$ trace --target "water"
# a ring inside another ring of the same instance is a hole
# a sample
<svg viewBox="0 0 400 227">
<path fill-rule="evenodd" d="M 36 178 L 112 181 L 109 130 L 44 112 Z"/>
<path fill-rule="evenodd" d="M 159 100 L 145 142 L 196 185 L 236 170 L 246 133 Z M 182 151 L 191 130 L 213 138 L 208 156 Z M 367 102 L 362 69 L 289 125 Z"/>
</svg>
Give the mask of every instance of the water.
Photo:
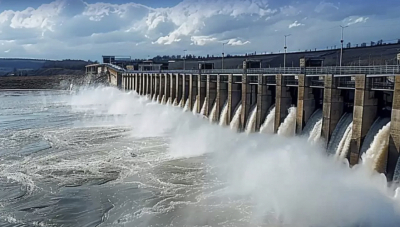
<svg viewBox="0 0 400 227">
<path fill-rule="evenodd" d="M 187 99 L 185 105 L 183 109 L 183 112 L 185 112 L 189 111 L 189 99 Z"/>
<path fill-rule="evenodd" d="M 296 123 L 296 107 L 290 107 L 288 110 L 289 113 L 288 114 L 284 121 L 280 126 L 277 133 L 279 135 L 290 137 L 295 135 Z"/>
<path fill-rule="evenodd" d="M 251 112 L 250 116 L 247 122 L 247 124 L 245 130 L 246 133 L 251 133 L 255 132 L 255 127 L 257 116 L 257 106 L 255 106 Z"/>
<path fill-rule="evenodd" d="M 320 121 L 322 119 L 322 115 L 323 115 L 322 109 L 317 109 L 310 117 L 308 120 L 301 133 L 301 135 L 305 135 L 303 136 L 309 137 L 312 131 L 315 127 L 316 123 Z"/>
<path fill-rule="evenodd" d="M 175 98 L 172 105 L 174 106 L 178 106 L 178 102 L 177 98 Z"/>
<path fill-rule="evenodd" d="M 194 103 L 192 111 L 194 115 L 197 115 L 198 110 L 197 112 L 198 106 L 197 97 L 195 102 L 194 100 Z"/>
<path fill-rule="evenodd" d="M 172 105 L 172 100 L 170 96 L 167 101 L 166 105 Z"/>
<path fill-rule="evenodd" d="M 230 123 L 230 128 L 235 131 L 237 132 L 239 130 L 240 122 L 241 113 L 242 109 L 242 105 L 240 103 L 236 110 Z"/>
<path fill-rule="evenodd" d="M 350 113 L 345 113 L 341 118 L 337 124 L 332 134 L 327 147 L 327 152 L 332 155 L 335 155 L 337 152 L 338 147 L 344 136 L 345 132 L 348 127 L 348 125 L 352 122 L 353 118 L 353 115 Z"/>
<path fill-rule="evenodd" d="M 156 102 L 159 102 L 160 98 L 160 95 L 157 95 Z"/>
<path fill-rule="evenodd" d="M 360 151 L 361 154 L 363 154 L 367 152 L 367 151 L 370 147 L 379 131 L 386 125 L 391 121 L 391 119 L 387 117 L 378 117 L 371 126 L 363 141 Z"/>
<path fill-rule="evenodd" d="M 180 107 L 184 107 L 185 106 L 184 102 L 184 98 L 181 98 L 181 99 L 178 106 Z"/>
<path fill-rule="evenodd" d="M 207 122 L 177 108 L 169 108 L 132 93 L 125 93 L 113 88 L 101 88 L 80 90 L 75 93 L 56 91 L 0 91 L 0 130 L 0 226 L 166 226 L 244 226 L 400 226 L 399 202 L 393 189 L 387 187 L 385 178 L 361 165 L 357 168 L 351 168 L 323 154 L 321 148 L 309 144 L 305 138 L 258 134 L 245 135 Z"/>
<path fill-rule="evenodd" d="M 163 95 L 161 101 L 162 104 L 166 104 L 166 99 L 165 95 Z"/>
<path fill-rule="evenodd" d="M 217 103 L 215 100 L 209 116 L 209 120 L 211 123 L 217 120 Z"/>
<path fill-rule="evenodd" d="M 201 116 L 205 116 L 205 115 L 207 108 L 208 103 L 208 99 L 206 96 L 203 102 L 202 109 L 201 107 L 200 114 Z"/>
<path fill-rule="evenodd" d="M 322 123 L 322 119 L 319 120 L 319 121 L 315 123 L 313 128 L 310 133 L 308 138 L 308 142 L 312 143 L 310 144 L 315 144 L 319 143 L 321 139 Z"/>
<path fill-rule="evenodd" d="M 226 101 L 224 106 L 221 112 L 220 117 L 219 124 L 220 126 L 224 126 L 228 125 L 228 118 L 227 120 L 228 116 L 228 112 L 229 110 L 228 106 L 228 102 Z"/>
<path fill-rule="evenodd" d="M 352 130 L 353 122 L 351 122 L 347 127 L 345 131 L 341 140 L 340 141 L 338 146 L 336 150 L 335 156 L 341 159 L 343 159 L 347 158 L 347 157 L 349 150 L 352 134 Z"/>
<path fill-rule="evenodd" d="M 371 170 L 374 170 L 380 173 L 385 173 L 386 169 L 389 142 L 390 130 L 390 122 L 389 122 L 379 130 L 377 134 L 375 136 L 372 143 L 371 143 L 369 148 L 366 152 L 362 154 L 362 162 L 363 164 L 368 166 Z"/>
<path fill-rule="evenodd" d="M 271 134 L 275 133 L 274 132 L 274 128 L 275 114 L 275 108 L 274 106 L 268 114 L 264 122 L 261 126 L 260 129 L 260 133 Z"/>
</svg>

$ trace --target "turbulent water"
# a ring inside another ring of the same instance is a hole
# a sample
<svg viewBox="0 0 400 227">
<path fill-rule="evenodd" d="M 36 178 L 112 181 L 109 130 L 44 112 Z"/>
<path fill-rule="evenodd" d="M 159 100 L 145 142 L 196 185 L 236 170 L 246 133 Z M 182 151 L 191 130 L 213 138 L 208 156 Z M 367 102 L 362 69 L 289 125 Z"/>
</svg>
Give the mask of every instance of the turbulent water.
<svg viewBox="0 0 400 227">
<path fill-rule="evenodd" d="M 363 164 L 368 166 L 371 170 L 373 170 L 377 171 L 381 173 L 385 173 L 386 169 L 387 160 L 388 154 L 389 139 L 390 129 L 390 122 L 389 122 L 379 130 L 377 134 L 375 136 L 373 141 L 370 145 L 370 147 L 362 156 L 362 162 Z"/>
<path fill-rule="evenodd" d="M 240 103 L 236 110 L 230 123 L 230 128 L 235 131 L 238 131 L 240 126 L 240 119 L 242 110 L 242 106 Z"/>
<path fill-rule="evenodd" d="M 315 123 L 313 128 L 310 133 L 308 138 L 308 142 L 315 144 L 319 142 L 321 138 L 322 123 L 322 119 L 319 120 L 319 121 Z"/>
<path fill-rule="evenodd" d="M 217 120 L 217 101 L 214 101 L 213 107 L 212 108 L 210 112 L 209 119 L 210 122 L 213 122 Z"/>
<path fill-rule="evenodd" d="M 257 115 L 257 106 L 255 106 L 251 112 L 249 117 L 248 122 L 246 126 L 245 131 L 246 133 L 250 133 L 255 132 L 255 127 Z"/>
<path fill-rule="evenodd" d="M 184 107 L 183 110 L 185 112 L 189 111 L 189 99 L 187 99 Z"/>
<path fill-rule="evenodd" d="M 198 112 L 198 100 L 196 97 L 196 99 L 193 106 L 192 111 L 192 112 L 195 116 Z"/>
<path fill-rule="evenodd" d="M 268 227 L 285 226 L 400 226 L 400 202 L 392 189 L 387 187 L 385 178 L 361 165 L 357 168 L 351 168 L 325 155 L 322 149 L 307 142 L 306 138 L 259 134 L 238 134 L 228 128 L 209 123 L 179 108 L 173 108 L 155 103 L 148 99 L 137 96 L 135 92 L 124 93 L 114 88 L 81 89 L 75 93 L 56 91 L 0 91 L 0 226 L 139 226 L 263 226 Z"/>
<path fill-rule="evenodd" d="M 228 107 L 228 103 L 226 102 L 221 112 L 220 117 L 219 124 L 220 126 L 224 126 L 228 125 L 227 121 L 229 108 Z"/>
<path fill-rule="evenodd" d="M 208 99 L 206 96 L 203 102 L 202 109 L 201 107 L 200 114 L 201 116 L 205 116 L 207 108 L 208 103 Z"/>
<path fill-rule="evenodd" d="M 260 129 L 260 133 L 271 134 L 275 133 L 274 132 L 274 128 L 275 114 L 275 107 L 273 107 L 268 114 L 264 122 L 261 126 Z"/>
<path fill-rule="evenodd" d="M 284 121 L 280 126 L 277 133 L 279 135 L 290 137 L 295 135 L 296 121 L 296 107 L 290 107 L 288 110 L 289 113 L 288 114 Z"/>
</svg>

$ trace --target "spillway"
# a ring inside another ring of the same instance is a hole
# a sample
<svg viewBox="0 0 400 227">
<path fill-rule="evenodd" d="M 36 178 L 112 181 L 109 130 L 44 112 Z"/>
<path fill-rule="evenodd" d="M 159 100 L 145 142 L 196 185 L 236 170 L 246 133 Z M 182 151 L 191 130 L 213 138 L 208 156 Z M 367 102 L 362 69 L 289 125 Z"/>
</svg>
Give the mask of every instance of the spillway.
<svg viewBox="0 0 400 227">
<path fill-rule="evenodd" d="M 231 122 L 230 123 L 230 128 L 235 131 L 238 131 L 239 130 L 240 122 L 241 113 L 242 109 L 242 105 L 240 103 L 236 110 L 233 117 Z"/>
<path fill-rule="evenodd" d="M 183 109 L 184 113 L 185 112 L 189 111 L 189 97 L 186 101 L 185 105 Z"/>
<path fill-rule="evenodd" d="M 345 132 L 349 125 L 350 124 L 352 123 L 353 118 L 353 114 L 351 113 L 346 113 L 344 114 L 343 114 L 336 126 L 333 132 L 330 140 L 327 147 L 327 152 L 332 155 L 335 155 L 340 142 L 341 142 L 342 139 Z"/>
<path fill-rule="evenodd" d="M 315 127 L 316 123 L 319 122 L 322 118 L 322 113 L 323 115 L 322 109 L 317 109 L 310 117 L 306 123 L 306 124 L 303 129 L 301 133 L 301 135 L 308 137 L 309 137 L 312 131 Z"/>
<path fill-rule="evenodd" d="M 246 128 L 245 131 L 246 133 L 250 133 L 255 132 L 255 127 L 257 116 L 257 106 L 255 106 L 251 112 L 251 113 L 247 122 Z"/>
<path fill-rule="evenodd" d="M 280 126 L 277 133 L 279 135 L 290 137 L 295 135 L 296 121 L 296 107 L 290 107 L 288 110 L 289 113 L 282 124 Z"/>
<path fill-rule="evenodd" d="M 260 133 L 271 134 L 275 133 L 274 132 L 274 128 L 275 112 L 275 107 L 273 107 L 269 112 L 264 122 L 261 126 L 260 129 Z"/>
<path fill-rule="evenodd" d="M 352 130 L 353 122 L 351 122 L 347 127 L 340 141 L 336 150 L 335 156 L 341 159 L 346 159 L 349 151 L 351 138 L 352 136 Z"/>
<path fill-rule="evenodd" d="M 202 109 L 201 107 L 200 114 L 201 116 L 205 116 L 206 109 L 208 104 L 208 97 L 205 97 L 204 101 L 203 102 Z"/>
<path fill-rule="evenodd" d="M 192 108 L 192 112 L 195 116 L 198 112 L 197 113 L 198 105 L 198 100 L 197 97 L 194 103 L 193 110 Z"/>
<path fill-rule="evenodd" d="M 216 120 L 217 114 L 217 102 L 215 101 L 212 108 L 210 113 L 209 116 L 209 120 L 210 122 L 214 122 L 215 118 Z"/>
<path fill-rule="evenodd" d="M 370 147 L 369 148 L 366 152 L 362 154 L 362 164 L 367 166 L 369 169 L 374 170 L 380 173 L 385 173 L 386 169 L 388 150 L 390 131 L 390 122 L 389 122 L 381 128 L 375 136 L 372 143 L 370 143 Z"/>
<path fill-rule="evenodd" d="M 221 112 L 220 117 L 219 124 L 220 126 L 224 126 L 228 125 L 227 121 L 228 113 L 229 109 L 227 101 L 226 101 L 224 106 Z"/>
<path fill-rule="evenodd" d="M 166 104 L 165 95 L 163 95 L 161 100 L 161 104 Z"/>
<path fill-rule="evenodd" d="M 308 138 L 308 142 L 315 144 L 319 142 L 321 138 L 322 122 L 322 118 L 317 122 L 315 123 L 313 128 L 310 133 Z"/>
</svg>

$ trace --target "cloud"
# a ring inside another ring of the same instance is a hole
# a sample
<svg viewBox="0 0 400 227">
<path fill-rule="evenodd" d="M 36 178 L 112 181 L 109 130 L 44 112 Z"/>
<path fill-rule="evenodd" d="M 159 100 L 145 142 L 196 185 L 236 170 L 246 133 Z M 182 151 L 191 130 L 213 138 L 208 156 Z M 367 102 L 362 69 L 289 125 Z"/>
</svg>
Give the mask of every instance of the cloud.
<svg viewBox="0 0 400 227">
<path fill-rule="evenodd" d="M 227 54 L 254 52 L 277 52 L 282 49 L 282 37 L 290 30 L 292 37 L 288 42 L 289 51 L 322 48 L 339 44 L 339 25 L 350 25 L 352 29 L 346 29 L 346 40 L 356 43 L 368 42 L 372 40 L 399 38 L 400 28 L 396 26 L 400 18 L 398 4 L 383 4 L 361 1 L 337 3 L 315 0 L 296 2 L 286 0 L 271 2 L 264 0 L 184 0 L 173 7 L 151 7 L 133 2 L 124 4 L 104 3 L 87 3 L 82 0 L 56 0 L 35 8 L 31 7 L 21 10 L 7 10 L 0 12 L 0 44 L 0 51 L 7 56 L 50 58 L 70 58 L 99 59 L 102 54 L 131 55 L 135 58 L 148 56 L 180 53 L 182 49 L 188 49 L 188 53 L 197 55 L 220 54 L 221 42 L 228 42 L 231 47 L 227 49 Z M 15 40 L 15 42 L 5 42 L 9 40 Z"/>
<path fill-rule="evenodd" d="M 300 23 L 297 21 L 293 22 L 293 23 L 289 25 L 289 29 L 295 27 L 304 26 L 304 24 Z"/>
<path fill-rule="evenodd" d="M 345 21 L 347 21 L 346 25 L 348 26 L 359 23 L 366 23 L 369 18 L 367 17 L 349 17 L 351 18 L 346 18 Z"/>
</svg>

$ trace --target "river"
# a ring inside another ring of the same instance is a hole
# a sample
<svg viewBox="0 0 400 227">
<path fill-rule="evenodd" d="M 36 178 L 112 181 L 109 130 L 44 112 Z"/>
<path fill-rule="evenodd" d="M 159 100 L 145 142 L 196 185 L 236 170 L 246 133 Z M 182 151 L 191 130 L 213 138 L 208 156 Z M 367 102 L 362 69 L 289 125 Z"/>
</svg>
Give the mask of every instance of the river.
<svg viewBox="0 0 400 227">
<path fill-rule="evenodd" d="M 394 189 L 387 186 L 385 177 L 361 167 L 351 169 L 345 162 L 340 162 L 328 156 L 322 147 L 307 142 L 307 138 L 297 137 L 289 138 L 277 135 L 236 133 L 227 126 L 221 127 L 178 107 L 157 104 L 132 92 L 124 92 L 108 86 L 67 91 L 43 90 L 0 90 L 0 226 L 244 226 L 397 226 L 400 222 L 400 203 L 394 193 Z"/>
</svg>

